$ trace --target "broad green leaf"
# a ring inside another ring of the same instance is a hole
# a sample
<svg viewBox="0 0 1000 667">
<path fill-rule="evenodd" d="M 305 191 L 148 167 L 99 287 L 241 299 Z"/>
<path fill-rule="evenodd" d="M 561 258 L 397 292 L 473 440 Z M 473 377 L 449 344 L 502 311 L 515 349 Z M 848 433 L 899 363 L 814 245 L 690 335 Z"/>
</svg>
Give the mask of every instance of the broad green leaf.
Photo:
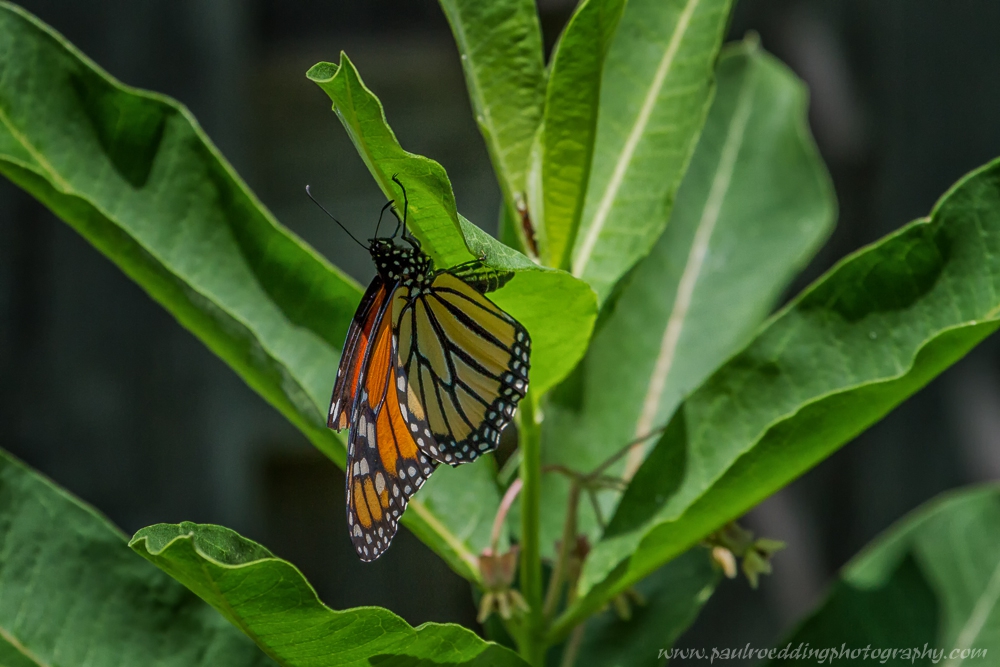
<svg viewBox="0 0 1000 667">
<path fill-rule="evenodd" d="M 528 186 L 528 205 L 535 223 L 540 256 L 545 264 L 559 268 L 569 268 L 570 255 L 582 212 L 591 166 L 601 87 L 601 74 L 607 52 L 625 4 L 624 0 L 584 0 L 573 14 L 554 50 L 547 88 L 543 118 L 536 137 Z"/>
<path fill-rule="evenodd" d="M 620 284 L 579 370 L 551 395 L 544 424 L 545 460 L 588 471 L 625 444 L 665 424 L 681 400 L 750 339 L 790 281 L 827 236 L 834 219 L 835 204 L 828 177 L 807 129 L 807 93 L 803 84 L 779 62 L 750 43 L 726 48 L 716 70 L 718 89 L 696 151 L 679 193 L 668 227 L 651 251 Z M 568 489 L 561 478 L 546 486 L 543 507 L 561 507 Z M 558 538 L 562 517 L 555 511 L 545 514 L 550 543 Z M 626 465 L 633 472 L 642 458 L 638 455 Z M 600 536 L 586 514 L 593 539 Z"/>
<path fill-rule="evenodd" d="M 729 14 L 730 0 L 629 0 L 604 66 L 596 142 L 583 217 L 573 253 L 572 273 L 592 284 L 602 303 L 620 277 L 651 249 L 667 222 L 674 197 L 694 148 L 712 97 L 714 67 Z"/>
<path fill-rule="evenodd" d="M 269 658 L 188 590 L 130 552 L 125 536 L 100 514 L 4 452 L 0 450 L 0 663 L 8 667 L 157 665 L 163 667 L 242 667 L 274 665 Z"/>
<path fill-rule="evenodd" d="M 140 530 L 129 544 L 134 550 L 195 592 L 256 642 L 263 651 L 286 667 L 330 667 L 342 665 L 395 664 L 421 664 L 518 666 L 524 664 L 512 651 L 480 639 L 476 634 L 458 625 L 428 623 L 414 628 L 388 610 L 369 606 L 336 612 L 323 604 L 299 570 L 289 563 L 273 556 L 267 549 L 221 526 L 184 523 L 176 525 L 160 524 Z"/>
<path fill-rule="evenodd" d="M 518 196 L 523 196 L 530 149 L 541 115 L 544 102 L 545 76 L 541 30 L 534 0 L 493 0 L 487 3 L 476 0 L 440 0 L 440 4 L 450 24 L 458 47 L 473 108 L 507 204 L 513 207 Z"/>
<path fill-rule="evenodd" d="M 408 198 L 408 228 L 422 241 L 422 248 L 441 269 L 474 259 L 466 246 L 459 224 L 454 195 L 450 181 L 443 167 L 433 160 L 403 150 L 388 124 L 381 102 L 364 84 L 353 64 L 345 53 L 341 53 L 340 65 L 324 62 L 318 63 L 307 72 L 307 77 L 322 88 L 333 101 L 333 108 L 366 165 L 387 198 L 396 200 L 399 213 L 403 212 L 403 196 L 398 185 L 391 180 L 394 174 L 404 184 Z"/>
<path fill-rule="evenodd" d="M 0 172 L 44 203 L 118 265 L 328 454 L 343 461 L 343 445 L 326 427 L 326 405 L 348 324 L 361 294 L 357 285 L 284 228 L 280 227 L 215 149 L 186 109 L 167 97 L 122 86 L 51 30 L 19 8 L 0 3 Z"/>
<path fill-rule="evenodd" d="M 574 614 L 644 576 L 726 522 L 737 517 L 823 459 L 910 396 L 1000 326 L 1000 161 L 995 161 L 964 177 L 938 202 L 929 218 L 920 219 L 842 261 L 775 316 L 747 347 L 718 370 L 680 405 L 664 434 L 631 483 L 602 541 L 594 547 L 583 574 L 584 591 L 600 584 Z"/>
<path fill-rule="evenodd" d="M 311 69 L 308 76 L 331 96 L 337 113 L 373 175 L 390 197 L 396 185 L 387 185 L 392 174 L 398 173 L 408 192 L 413 230 L 442 269 L 476 257 L 495 269 L 514 271 L 518 274 L 502 289 L 490 294 L 490 299 L 522 323 L 532 336 L 531 389 L 538 396 L 568 374 L 585 352 L 596 314 L 596 299 L 588 285 L 566 273 L 545 269 L 487 234 L 458 214 L 450 182 L 443 167 L 430 159 L 408 153 L 401 148 L 388 125 L 379 99 L 366 88 L 346 55 L 342 54 L 342 66 L 322 62 Z"/>
<path fill-rule="evenodd" d="M 774 660 L 773 665 L 816 665 L 818 659 L 805 651 L 830 647 L 872 648 L 873 662 L 881 660 L 885 650 L 898 649 L 896 660 L 928 665 L 934 663 L 952 667 L 964 664 L 986 664 L 982 658 L 1000 653 L 1000 488 L 993 485 L 944 494 L 911 513 L 865 548 L 844 568 L 825 601 L 776 649 L 788 649 L 790 653 L 805 643 L 793 660 Z M 934 657 L 923 655 L 925 645 L 940 652 Z M 972 650 L 985 651 L 973 658 Z M 914 661 L 913 648 L 919 653 Z"/>
<path fill-rule="evenodd" d="M 326 427 L 326 415 L 342 342 L 361 294 L 359 287 L 273 219 L 215 148 L 185 108 L 167 97 L 122 86 L 58 35 L 21 9 L 0 1 L 0 172 L 44 203 L 123 270 L 303 432 L 321 450 L 342 466 L 346 452 L 339 438 Z M 465 578 L 476 579 L 475 554 L 488 540 L 489 523 L 499 501 L 492 475 L 483 466 L 440 471 L 410 505 L 403 521 Z M 478 493 L 479 504 L 452 506 L 470 493 Z M 433 514 L 427 505 L 449 509 L 448 520 Z"/>
<path fill-rule="evenodd" d="M 712 594 L 720 578 L 720 572 L 712 566 L 707 550 L 703 548 L 696 548 L 661 568 L 634 587 L 643 600 L 630 602 L 631 618 L 623 621 L 613 610 L 605 611 L 587 621 L 583 639 L 574 664 L 578 667 L 632 667 L 663 665 L 663 660 L 659 656 L 661 650 L 670 648 L 677 639 L 695 620 L 702 607 Z"/>
</svg>

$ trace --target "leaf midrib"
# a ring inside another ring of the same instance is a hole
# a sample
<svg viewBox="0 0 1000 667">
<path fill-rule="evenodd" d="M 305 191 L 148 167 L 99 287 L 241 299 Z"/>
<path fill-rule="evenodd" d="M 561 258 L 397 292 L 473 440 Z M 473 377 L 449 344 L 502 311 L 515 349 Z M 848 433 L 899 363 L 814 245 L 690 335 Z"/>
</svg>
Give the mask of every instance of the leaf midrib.
<svg viewBox="0 0 1000 667">
<path fill-rule="evenodd" d="M 615 164 L 612 174 L 593 219 L 585 235 L 573 267 L 573 276 L 582 277 L 588 265 L 597 240 L 606 223 L 612 205 L 621 186 L 635 151 L 649 121 L 662 88 L 700 0 L 689 0 L 679 18 L 667 48 L 654 76 L 653 81 L 648 91 L 621 153 Z"/>
<path fill-rule="evenodd" d="M 966 622 L 955 641 L 954 650 L 959 651 L 971 648 L 973 643 L 978 637 L 990 614 L 995 610 L 1000 599 L 1000 560 L 998 560 L 990 579 L 986 587 L 974 606 Z M 944 667 L 958 667 L 964 663 L 964 658 L 951 658 Z"/>
<path fill-rule="evenodd" d="M 736 107 L 728 127 L 726 138 L 709 194 L 706 199 L 685 267 L 678 284 L 672 308 L 661 341 L 660 350 L 651 374 L 634 434 L 638 438 L 650 432 L 657 415 L 695 290 L 708 254 L 709 245 L 733 176 L 752 110 L 752 103 L 757 80 L 756 69 L 751 63 L 737 97 Z M 630 480 L 643 460 L 644 448 L 640 444 L 630 452 L 625 469 L 625 478 Z"/>
<path fill-rule="evenodd" d="M 17 651 L 40 667 L 51 667 L 33 653 L 8 631 L 4 628 L 0 626 L 0 639 L 4 640 Z"/>
<path fill-rule="evenodd" d="M 38 164 L 63 191 L 68 193 L 74 189 L 68 184 L 57 171 L 47 160 L 20 131 L 16 129 L 13 123 L 9 118 L 2 106 L 0 106 L 0 122 L 11 134 L 14 138 L 29 154 Z"/>
</svg>

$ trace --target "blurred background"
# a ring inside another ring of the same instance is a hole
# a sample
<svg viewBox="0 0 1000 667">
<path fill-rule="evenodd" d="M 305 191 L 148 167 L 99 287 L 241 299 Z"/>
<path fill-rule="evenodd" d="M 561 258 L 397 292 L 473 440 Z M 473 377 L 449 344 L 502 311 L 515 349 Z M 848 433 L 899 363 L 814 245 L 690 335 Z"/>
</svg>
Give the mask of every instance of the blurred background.
<svg viewBox="0 0 1000 667">
<path fill-rule="evenodd" d="M 377 603 L 412 622 L 457 621 L 476 628 L 469 587 L 405 530 L 382 559 L 368 566 L 357 561 L 344 527 L 343 475 L 222 363 L 77 234 L 8 182 L 0 179 L 0 445 L 98 508 L 129 534 L 150 523 L 188 520 L 228 525 L 298 565 L 332 608 Z M 434 0 L 146 0 L 138 4 L 119 0 L 23 0 L 21 4 L 65 35 L 96 62 L 127 84 L 164 92 L 189 106 L 218 146 L 277 218 L 364 284 L 374 274 L 369 258 L 305 199 L 305 184 L 358 234 L 370 233 L 383 199 L 332 112 L 327 96 L 303 76 L 309 66 L 347 51 L 381 101 L 404 148 L 439 161 L 449 170 L 462 214 L 493 231 L 501 198 L 468 103 L 456 48 L 443 15 Z M 839 226 L 816 260 L 789 291 L 791 296 L 845 254 L 928 212 L 937 198 L 961 175 L 1000 154 L 1000 4 L 989 0 L 841 0 L 742 0 L 735 11 L 729 39 L 739 39 L 749 30 L 808 83 L 812 96 L 810 123 L 835 184 L 840 208 Z M 742 581 L 724 582 L 680 646 L 766 646 L 779 639 L 819 599 L 841 565 L 880 531 L 925 500 L 949 488 L 1000 477 L 1000 345 L 992 338 L 869 431 L 752 513 L 744 523 L 764 535 L 789 542 L 756 592 Z M 571 0 L 540 0 L 547 47 L 551 46 L 576 3 Z"/>
</svg>

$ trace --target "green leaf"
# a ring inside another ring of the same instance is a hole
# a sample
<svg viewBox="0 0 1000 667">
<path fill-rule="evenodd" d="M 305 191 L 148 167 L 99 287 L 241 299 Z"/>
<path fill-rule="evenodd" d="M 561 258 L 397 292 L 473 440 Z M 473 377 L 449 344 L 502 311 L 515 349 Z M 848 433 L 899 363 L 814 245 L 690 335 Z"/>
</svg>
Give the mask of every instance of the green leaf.
<svg viewBox="0 0 1000 667">
<path fill-rule="evenodd" d="M 993 485 L 944 494 L 908 515 L 867 547 L 844 568 L 825 601 L 777 648 L 791 652 L 807 641 L 814 650 L 829 647 L 872 648 L 873 661 L 880 660 L 886 649 L 917 651 L 917 655 L 897 653 L 896 659 L 926 665 L 933 663 L 957 666 L 967 659 L 970 664 L 983 664 L 983 656 L 1000 653 L 1000 488 Z M 775 660 L 771 665 L 816 665 L 817 657 L 802 654 L 810 647 L 804 647 L 790 660 Z M 925 645 L 940 652 L 935 658 L 923 654 Z M 971 649 L 986 651 L 975 659 L 971 654 Z"/>
<path fill-rule="evenodd" d="M 573 254 L 573 274 L 592 284 L 602 303 L 620 277 L 651 249 L 668 221 L 674 195 L 693 152 L 712 97 L 714 67 L 729 14 L 730 0 L 629 0 L 604 66 L 596 144 L 584 212 Z"/>
<path fill-rule="evenodd" d="M 525 665 L 512 651 L 482 640 L 471 631 L 456 625 L 427 623 L 415 629 L 388 610 L 369 606 L 337 612 L 325 606 L 295 566 L 272 555 L 268 550 L 224 527 L 184 523 L 176 525 L 160 524 L 138 531 L 129 546 L 193 591 L 254 640 L 260 648 L 280 664 L 290 667 L 332 667 L 338 665 L 398 664 L 495 665 Z"/>
<path fill-rule="evenodd" d="M 127 547 L 125 536 L 98 513 L 0 449 L 0 664 L 11 667 L 75 666 L 112 667 L 131 665 L 238 667 L 273 665 L 271 661 L 217 614 L 176 582 L 135 556 Z"/>
<path fill-rule="evenodd" d="M 545 79 L 541 30 L 534 0 L 493 0 L 487 3 L 476 0 L 440 0 L 440 4 L 450 24 L 461 55 L 461 60 L 473 108 L 507 204 L 513 208 L 517 196 L 524 193 L 531 146 L 541 115 L 544 101 Z"/>
<path fill-rule="evenodd" d="M 538 396 L 566 376 L 584 354 L 596 316 L 596 298 L 588 285 L 566 273 L 540 267 L 525 256 L 501 243 L 458 214 L 450 182 L 444 169 L 432 160 L 405 152 L 399 145 L 387 123 L 379 99 L 366 88 L 346 55 L 342 54 L 342 66 L 321 63 L 310 69 L 309 76 L 334 99 L 334 108 L 375 178 L 392 197 L 391 187 L 386 185 L 392 173 L 398 173 L 408 191 L 413 232 L 423 240 L 423 248 L 434 256 L 439 266 L 447 267 L 476 257 L 492 268 L 517 274 L 505 287 L 490 294 L 490 299 L 522 323 L 532 336 L 532 359 L 531 380 L 533 393 Z"/>
<path fill-rule="evenodd" d="M 929 218 L 920 219 L 842 261 L 781 311 L 744 350 L 730 360 L 685 400 L 671 419 L 668 428 L 629 486 L 603 540 L 594 547 L 583 574 L 584 590 L 599 589 L 574 614 L 636 580 L 683 551 L 707 533 L 737 517 L 835 451 L 947 368 L 1000 326 L 1000 161 L 995 161 L 963 178 L 939 201 Z"/>
<path fill-rule="evenodd" d="M 343 339 L 361 294 L 359 287 L 273 219 L 214 147 L 185 108 L 167 97 L 122 86 L 58 35 L 21 9 L 0 1 L 0 172 L 44 203 L 124 271 L 304 433 L 321 450 L 342 466 L 346 454 L 341 441 L 326 425 L 326 415 Z M 464 577 L 477 581 L 475 553 L 488 540 L 489 523 L 500 499 L 488 469 L 469 465 L 470 470 L 441 470 L 410 505 L 403 522 Z M 428 505 L 446 509 L 474 492 L 479 504 L 449 508 L 447 521 L 429 510 Z"/>
<path fill-rule="evenodd" d="M 696 548 L 661 568 L 635 586 L 641 602 L 630 601 L 631 618 L 623 620 L 612 610 L 603 612 L 588 621 L 575 664 L 579 667 L 629 667 L 647 665 L 662 665 L 663 661 L 659 656 L 661 650 L 670 648 L 681 634 L 693 623 L 702 607 L 712 594 L 720 578 L 720 572 L 713 567 L 706 549 Z"/>
<path fill-rule="evenodd" d="M 828 176 L 807 129 L 807 92 L 803 84 L 775 59 L 749 43 L 725 48 L 717 68 L 718 90 L 668 226 L 652 251 L 619 285 L 579 371 L 551 395 L 544 425 L 546 463 L 567 465 L 582 471 L 591 469 L 627 443 L 666 423 L 680 401 L 750 339 L 791 280 L 825 239 L 834 221 L 835 203 Z M 545 491 L 547 542 L 557 539 L 567 486 L 555 478 Z M 600 536 L 588 510 L 583 517 L 593 539 Z M 625 467 L 634 473 L 642 458 L 630 457 Z"/>
<path fill-rule="evenodd" d="M 398 209 L 402 213 L 403 196 L 398 185 L 391 180 L 396 174 L 405 187 L 408 198 L 408 227 L 421 240 L 424 250 L 439 268 L 445 268 L 474 259 L 466 246 L 459 224 L 454 195 L 450 181 L 443 167 L 433 160 L 403 150 L 388 124 L 381 102 L 364 84 L 353 64 L 345 53 L 341 53 L 341 65 L 323 62 L 311 67 L 306 76 L 327 93 L 333 102 L 333 108 L 366 165 L 387 198 L 396 200 Z"/>
<path fill-rule="evenodd" d="M 532 175 L 528 184 L 528 204 L 535 224 L 540 255 L 543 262 L 556 268 L 569 268 L 570 254 L 582 213 L 594 146 L 604 60 L 625 4 L 624 0 L 584 0 L 576 9 L 554 50 L 546 93 L 544 113 L 532 153 Z"/>
</svg>

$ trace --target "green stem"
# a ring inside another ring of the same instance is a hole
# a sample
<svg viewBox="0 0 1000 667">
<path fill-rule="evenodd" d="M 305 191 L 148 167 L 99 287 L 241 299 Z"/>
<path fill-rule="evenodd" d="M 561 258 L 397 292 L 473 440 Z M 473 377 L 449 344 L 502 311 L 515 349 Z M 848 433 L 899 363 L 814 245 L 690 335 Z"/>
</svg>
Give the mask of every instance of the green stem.
<svg viewBox="0 0 1000 667">
<path fill-rule="evenodd" d="M 522 524 L 520 547 L 521 551 L 520 572 L 520 589 L 530 609 L 526 616 L 520 649 L 523 658 L 534 667 L 543 667 L 546 647 L 543 607 L 542 567 L 540 553 L 541 462 L 540 441 L 540 428 L 536 417 L 537 407 L 530 391 L 521 404 L 520 436 L 522 492 L 520 505 Z"/>
</svg>

